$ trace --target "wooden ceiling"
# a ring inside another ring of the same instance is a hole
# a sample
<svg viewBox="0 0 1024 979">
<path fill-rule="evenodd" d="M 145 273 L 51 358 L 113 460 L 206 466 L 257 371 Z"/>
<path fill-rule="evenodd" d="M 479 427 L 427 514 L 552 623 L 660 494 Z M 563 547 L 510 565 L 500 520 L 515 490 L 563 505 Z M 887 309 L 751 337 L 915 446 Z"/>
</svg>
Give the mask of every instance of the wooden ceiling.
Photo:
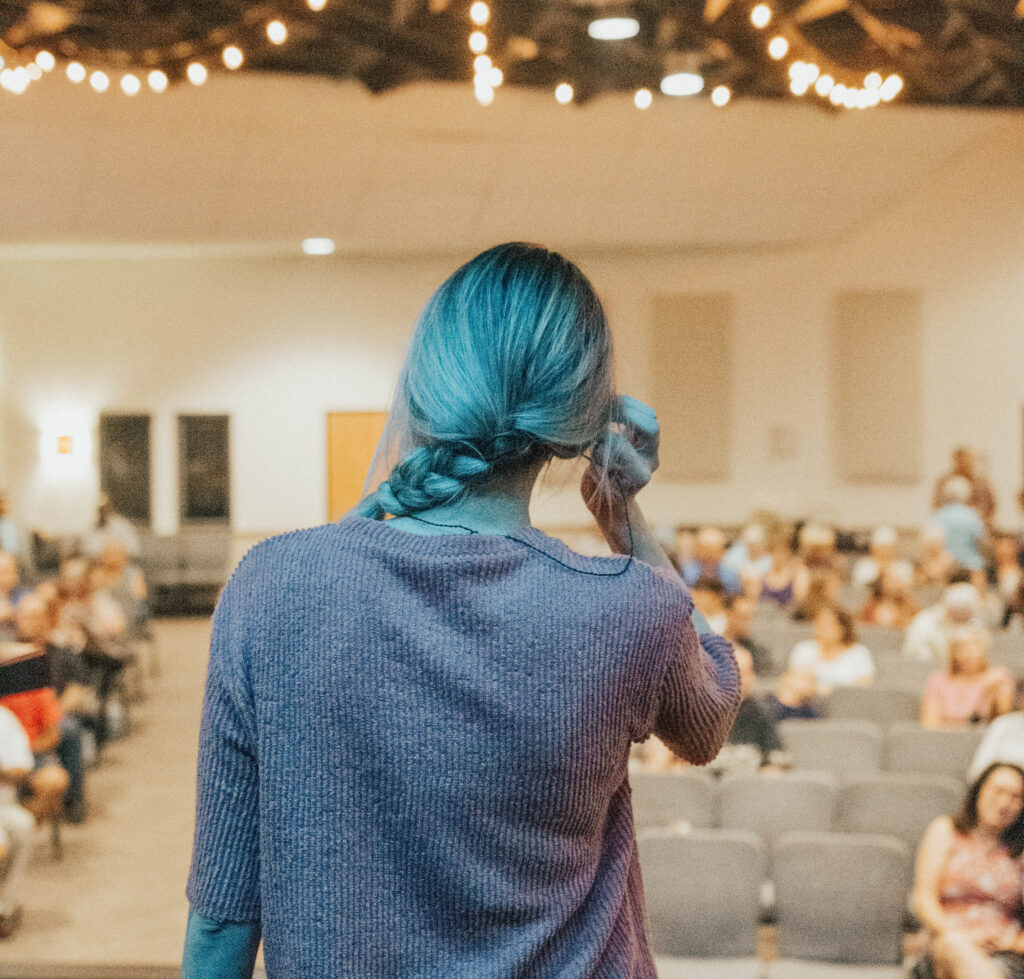
<svg viewBox="0 0 1024 979">
<path fill-rule="evenodd" d="M 766 28 L 755 28 L 750 15 L 756 0 L 636 0 L 620 3 L 603 0 L 490 0 L 487 53 L 504 74 L 504 84 L 553 90 L 558 83 L 572 83 L 575 102 L 585 102 L 604 93 L 658 88 L 660 80 L 674 66 L 686 63 L 704 75 L 704 97 L 717 85 L 727 85 L 735 98 L 792 99 L 788 69 L 794 59 L 811 62 L 846 85 L 862 85 L 866 73 L 898 74 L 905 84 L 897 100 L 917 104 L 1019 108 L 1024 105 L 1024 0 L 767 0 L 773 14 Z M 155 0 L 72 0 L 60 3 L 0 1 L 0 51 L 11 67 L 46 49 L 62 60 L 115 72 L 164 70 L 173 84 L 185 82 L 186 67 L 195 60 L 222 72 L 221 50 L 230 43 L 245 51 L 244 70 L 307 74 L 358 80 L 375 94 L 424 79 L 472 83 L 474 55 L 467 42 L 472 28 L 469 0 L 328 0 L 318 12 L 303 2 L 249 3 L 238 0 Z M 588 36 L 589 22 L 601 16 L 631 16 L 639 22 L 639 33 L 629 40 L 599 41 Z M 265 28 L 274 18 L 286 23 L 289 37 L 281 46 L 269 42 Z M 768 40 L 778 34 L 788 40 L 787 56 L 776 61 L 768 53 Z M 810 96 L 825 110 L 835 110 L 827 98 L 816 97 Z"/>
</svg>

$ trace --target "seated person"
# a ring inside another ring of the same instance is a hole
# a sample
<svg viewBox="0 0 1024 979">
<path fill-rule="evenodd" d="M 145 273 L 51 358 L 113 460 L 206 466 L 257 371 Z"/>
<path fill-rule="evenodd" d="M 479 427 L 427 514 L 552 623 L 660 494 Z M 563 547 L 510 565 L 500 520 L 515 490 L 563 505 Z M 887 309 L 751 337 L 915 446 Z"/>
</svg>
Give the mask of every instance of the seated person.
<svg viewBox="0 0 1024 979">
<path fill-rule="evenodd" d="M 954 816 L 938 817 L 927 829 L 918 852 L 912 901 L 913 909 L 927 931 L 930 948 L 912 975 L 921 979 L 1024 979 L 1024 934 L 1021 929 L 1022 896 L 1021 887 L 1024 846 L 1024 770 L 998 762 L 986 768 L 969 788 L 961 811 Z"/>
<path fill-rule="evenodd" d="M 853 619 L 846 611 L 836 606 L 824 606 L 814 617 L 814 638 L 798 642 L 793 648 L 789 662 L 789 670 L 810 672 L 814 677 L 819 695 L 826 696 L 834 687 L 868 685 L 873 682 L 876 670 L 870 651 L 857 641 Z"/>
<path fill-rule="evenodd" d="M 755 673 L 759 676 L 773 675 L 776 671 L 773 656 L 768 648 L 752 638 L 750 633 L 752 621 L 756 605 L 755 601 L 745 595 L 738 595 L 725 598 L 725 627 L 722 634 L 732 642 L 734 647 L 741 646 L 751 655 Z"/>
<path fill-rule="evenodd" d="M 13 631 L 13 622 L 15 613 L 20 602 L 25 596 L 30 591 L 19 583 L 19 571 L 17 561 L 13 555 L 6 553 L 0 552 L 0 637 L 11 638 Z"/>
<path fill-rule="evenodd" d="M 737 594 L 743 591 L 739 574 L 723 562 L 725 551 L 725 537 L 720 529 L 708 526 L 700 529 L 697 535 L 694 558 L 685 562 L 682 566 L 681 573 L 684 582 L 692 588 L 701 577 L 710 577 L 718 579 L 728 593 Z"/>
<path fill-rule="evenodd" d="M 727 615 L 725 605 L 725 590 L 721 582 L 717 578 L 710 576 L 702 576 L 691 586 L 691 594 L 695 606 L 704 616 L 712 630 L 721 635 L 725 631 L 727 624 Z"/>
<path fill-rule="evenodd" d="M 910 565 L 899 560 L 890 564 L 875 581 L 869 585 L 870 595 L 860 612 L 858 618 L 862 622 L 883 627 L 902 630 L 906 629 L 921 609 L 911 594 L 913 579 L 913 572 Z"/>
<path fill-rule="evenodd" d="M 868 588 L 881 577 L 885 570 L 897 560 L 896 546 L 898 538 L 895 529 L 890 526 L 879 526 L 873 531 L 869 548 L 869 554 L 858 559 L 854 565 L 851 575 L 852 583 L 862 588 Z"/>
<path fill-rule="evenodd" d="M 762 699 L 762 703 L 769 716 L 776 722 L 791 719 L 819 719 L 823 714 L 816 697 L 817 685 L 813 672 L 805 670 L 789 670 L 778 679 L 775 691 L 767 694 Z"/>
<path fill-rule="evenodd" d="M 974 508 L 969 505 L 971 494 L 971 483 L 963 476 L 954 476 L 945 481 L 941 496 L 942 504 L 933 517 L 933 522 L 943 529 L 945 547 L 957 564 L 972 573 L 972 581 L 981 593 L 984 589 L 985 583 L 983 550 L 987 533 L 985 523 Z"/>
<path fill-rule="evenodd" d="M 32 814 L 17 802 L 17 791 L 29 778 L 34 762 L 27 734 L 15 714 L 0 706 L 0 837 L 3 841 L 0 854 L 0 940 L 9 937 L 21 921 L 22 909 L 17 900 L 34 844 L 36 823 Z"/>
<path fill-rule="evenodd" d="M 785 534 L 775 534 L 769 544 L 769 552 L 771 559 L 770 567 L 762 577 L 759 600 L 781 608 L 789 608 L 794 600 L 794 584 L 798 568 L 798 563 Z"/>
<path fill-rule="evenodd" d="M 28 778 L 19 788 L 19 802 L 29 810 L 40 825 L 56 818 L 62 807 L 69 780 L 67 772 L 60 763 L 56 753 L 60 740 L 60 726 L 61 712 L 53 688 L 46 687 L 23 693 L 10 694 L 0 699 L 0 705 L 9 709 L 17 718 L 28 735 L 30 747 L 33 753 L 33 769 Z"/>
<path fill-rule="evenodd" d="M 908 658 L 943 666 L 947 662 L 950 636 L 973 621 L 980 622 L 984 613 L 982 599 L 973 585 L 966 582 L 958 582 L 947 587 L 936 604 L 924 609 L 913 618 L 907 629 L 901 653 Z"/>
<path fill-rule="evenodd" d="M 920 536 L 922 556 L 915 570 L 915 587 L 942 586 L 949 584 L 950 577 L 956 565 L 955 560 L 945 547 L 945 530 L 933 522 L 924 528 Z"/>
<path fill-rule="evenodd" d="M 741 646 L 735 646 L 734 652 L 739 670 L 742 698 L 738 714 L 725 744 L 710 766 L 713 771 L 724 772 L 743 770 L 756 770 L 763 767 L 776 767 L 789 762 L 772 720 L 753 693 L 755 677 L 752 658 L 749 652 Z"/>
<path fill-rule="evenodd" d="M 1002 621 L 1007 625 L 1010 617 L 1006 614 L 1010 607 L 1015 605 L 1024 579 L 1024 574 L 1018 561 L 1017 548 L 1017 540 L 1011 535 L 1001 535 L 995 539 L 994 550 L 995 563 L 992 574 L 993 583 L 1003 608 Z"/>
<path fill-rule="evenodd" d="M 990 723 L 977 749 L 968 769 L 968 779 L 974 779 L 989 765 L 997 761 L 1024 767 L 1024 678 L 1019 678 L 1015 683 L 1014 704 L 1013 711 L 998 717 Z"/>
<path fill-rule="evenodd" d="M 792 612 L 792 618 L 797 621 L 813 621 L 820 609 L 837 606 L 842 577 L 835 569 L 828 567 L 817 567 L 798 578 L 795 605 Z"/>
<path fill-rule="evenodd" d="M 950 639 L 947 668 L 929 677 L 922 699 L 921 724 L 930 728 L 958 728 L 977 723 L 986 723 L 1009 711 L 1012 705 L 1014 685 L 1012 676 L 1006 667 L 990 666 L 988 662 L 988 633 L 979 627 L 967 627 Z"/>
</svg>

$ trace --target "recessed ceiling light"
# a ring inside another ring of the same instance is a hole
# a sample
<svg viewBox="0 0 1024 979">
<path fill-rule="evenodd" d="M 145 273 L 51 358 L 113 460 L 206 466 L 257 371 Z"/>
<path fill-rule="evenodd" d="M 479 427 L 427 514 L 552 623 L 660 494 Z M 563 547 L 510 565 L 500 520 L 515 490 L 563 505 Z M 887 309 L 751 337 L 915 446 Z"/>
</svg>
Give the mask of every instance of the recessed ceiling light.
<svg viewBox="0 0 1024 979">
<path fill-rule="evenodd" d="M 660 87 L 663 94 L 671 96 L 690 96 L 700 93 L 704 87 L 704 79 L 700 74 L 684 71 L 667 75 L 661 80 Z"/>
<path fill-rule="evenodd" d="M 606 41 L 627 39 L 638 35 L 640 27 L 639 22 L 633 17 L 606 17 L 592 20 L 588 27 L 588 33 L 593 39 Z"/>
<path fill-rule="evenodd" d="M 303 240 L 302 245 L 302 251 L 308 255 L 329 255 L 333 253 L 335 249 L 335 244 L 333 240 L 329 238 L 308 238 Z"/>
</svg>

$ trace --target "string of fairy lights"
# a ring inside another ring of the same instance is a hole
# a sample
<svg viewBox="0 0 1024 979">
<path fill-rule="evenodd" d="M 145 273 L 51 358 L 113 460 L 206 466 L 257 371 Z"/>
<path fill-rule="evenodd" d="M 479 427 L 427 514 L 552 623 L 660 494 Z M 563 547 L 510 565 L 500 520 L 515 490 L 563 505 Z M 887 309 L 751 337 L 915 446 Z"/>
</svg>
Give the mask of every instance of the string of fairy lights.
<svg viewBox="0 0 1024 979">
<path fill-rule="evenodd" d="M 764 51 L 770 60 L 786 65 L 791 93 L 798 98 L 812 94 L 838 108 L 865 109 L 894 100 L 904 87 L 900 75 L 872 71 L 863 76 L 828 61 L 804 39 L 799 30 L 784 23 L 769 31 L 776 17 L 768 3 L 760 2 L 750 10 L 750 23 L 765 39 Z M 168 72 L 157 66 L 147 71 L 129 70 L 119 74 L 103 68 L 89 68 L 79 60 L 62 61 L 64 75 L 74 85 L 86 83 L 95 93 L 103 93 L 116 86 L 126 96 L 132 97 L 147 89 L 159 95 L 172 84 Z M 476 0 L 469 7 L 468 47 L 473 56 L 475 99 L 483 106 L 491 105 L 504 79 L 503 70 L 493 62 L 487 30 L 492 10 L 484 0 Z M 39 50 L 30 59 L 0 43 L 0 89 L 17 96 L 58 67 L 58 58 L 51 51 Z M 183 76 L 194 86 L 202 86 L 214 70 L 238 71 L 246 64 L 246 55 L 238 39 L 217 46 L 184 66 Z M 587 30 L 592 39 L 613 42 L 637 36 L 639 21 L 630 17 L 605 17 L 592 20 Z M 693 96 L 704 91 L 704 78 L 697 69 L 668 73 L 661 79 L 660 90 L 666 96 Z M 290 34 L 284 20 L 275 17 L 261 25 L 265 43 L 278 47 L 286 43 Z M 570 80 L 561 80 L 553 89 L 557 103 L 569 106 L 575 99 L 575 90 Z M 708 96 L 715 107 L 725 107 L 732 99 L 732 90 L 725 84 L 714 86 Z M 649 87 L 636 90 L 632 98 L 637 109 L 649 109 L 656 97 Z M 314 13 L 323 10 L 329 0 L 305 0 Z M 171 54 L 167 60 L 182 63 Z"/>
</svg>

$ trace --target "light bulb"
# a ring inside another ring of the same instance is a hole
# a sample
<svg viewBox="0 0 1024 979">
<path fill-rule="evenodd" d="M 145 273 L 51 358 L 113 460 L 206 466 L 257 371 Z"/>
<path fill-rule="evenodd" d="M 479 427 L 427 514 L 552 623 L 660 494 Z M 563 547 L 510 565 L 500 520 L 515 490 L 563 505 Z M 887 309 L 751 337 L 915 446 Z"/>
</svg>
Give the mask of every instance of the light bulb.
<svg viewBox="0 0 1024 979">
<path fill-rule="evenodd" d="M 877 72 L 871 72 L 864 78 L 864 86 L 868 89 L 876 89 L 880 87 L 882 83 L 882 76 Z"/>
<path fill-rule="evenodd" d="M 315 11 L 320 11 L 325 7 L 327 0 L 307 0 L 307 3 L 310 8 Z"/>
<path fill-rule="evenodd" d="M 226 67 L 230 70 L 236 70 L 244 63 L 244 55 L 239 47 L 231 45 L 224 48 L 222 54 L 222 59 Z"/>
<path fill-rule="evenodd" d="M 148 74 L 147 79 L 149 86 L 154 92 L 161 93 L 165 91 L 168 86 L 168 77 L 162 70 L 153 70 Z"/>
<path fill-rule="evenodd" d="M 815 85 L 815 89 L 818 94 L 823 97 L 829 95 L 835 84 L 835 81 L 831 75 L 824 74 L 817 78 Z"/>
<path fill-rule="evenodd" d="M 197 86 L 201 85 L 206 81 L 208 73 L 206 68 L 200 62 L 193 62 L 189 64 L 186 74 L 189 80 L 193 85 Z"/>
<path fill-rule="evenodd" d="M 482 54 L 487 48 L 488 42 L 487 35 L 480 31 L 473 31 L 469 37 L 469 46 L 472 52 L 476 54 Z"/>
<path fill-rule="evenodd" d="M 83 65 L 75 61 L 67 65 L 66 74 L 69 80 L 76 84 L 80 83 L 86 78 L 87 72 Z"/>
<path fill-rule="evenodd" d="M 718 107 L 723 107 L 730 101 L 731 95 L 731 91 L 727 86 L 719 85 L 711 92 L 711 100 L 714 105 Z"/>
<path fill-rule="evenodd" d="M 485 25 L 489 21 L 490 11 L 488 5 L 483 2 L 474 2 L 470 9 L 470 18 L 473 23 L 479 26 Z"/>
<path fill-rule="evenodd" d="M 883 101 L 889 102 L 899 94 L 903 87 L 903 82 L 899 75 L 894 74 L 888 77 L 882 84 L 880 88 L 880 96 Z"/>
<path fill-rule="evenodd" d="M 55 67 L 56 61 L 54 57 L 50 52 L 44 50 L 37 53 L 35 60 L 36 64 L 44 71 L 49 72 Z"/>
<path fill-rule="evenodd" d="M 647 109 L 652 105 L 653 99 L 653 95 L 648 88 L 643 88 L 636 91 L 634 98 L 634 102 L 637 108 L 642 109 Z"/>
<path fill-rule="evenodd" d="M 25 68 L 27 74 L 31 81 L 37 81 L 42 77 L 43 71 L 37 63 L 31 61 Z"/>
<path fill-rule="evenodd" d="M 761 3 L 754 7 L 750 16 L 751 21 L 756 28 L 763 29 L 770 22 L 772 14 L 771 9 L 765 4 Z"/>
<path fill-rule="evenodd" d="M 564 105 L 569 103 L 573 100 L 574 94 L 574 90 L 572 85 L 568 83 L 560 83 L 555 90 L 555 98 L 559 103 Z"/>
<path fill-rule="evenodd" d="M 840 83 L 834 85 L 829 94 L 829 101 L 834 105 L 842 104 L 846 90 L 846 86 Z"/>
<path fill-rule="evenodd" d="M 122 90 L 126 95 L 131 96 L 138 94 L 141 89 L 141 84 L 138 78 L 132 74 L 126 74 L 121 78 L 120 85 Z"/>
<path fill-rule="evenodd" d="M 268 39 L 273 43 L 277 45 L 283 44 L 287 38 L 287 29 L 284 23 L 279 20 L 274 20 L 267 24 L 266 31 Z"/>
<path fill-rule="evenodd" d="M 474 70 L 477 75 L 481 75 L 488 71 L 493 67 L 493 63 L 490 57 L 486 55 L 480 55 L 474 59 Z"/>
<path fill-rule="evenodd" d="M 788 41 L 783 36 L 775 36 L 768 45 L 768 50 L 771 57 L 775 60 L 780 60 L 785 56 L 789 49 Z"/>
<path fill-rule="evenodd" d="M 634 37 L 639 33 L 640 25 L 636 19 L 631 17 L 603 17 L 591 21 L 588 26 L 588 33 L 591 38 L 598 40 L 609 41 L 622 40 Z"/>
<path fill-rule="evenodd" d="M 475 95 L 478 102 L 482 105 L 487 106 L 493 103 L 494 99 L 494 91 L 492 87 L 486 84 L 475 84 Z"/>
<path fill-rule="evenodd" d="M 90 76 L 89 80 L 91 86 L 96 92 L 101 93 L 105 92 L 109 87 L 110 81 L 108 76 L 102 71 L 94 71 Z"/>
</svg>

